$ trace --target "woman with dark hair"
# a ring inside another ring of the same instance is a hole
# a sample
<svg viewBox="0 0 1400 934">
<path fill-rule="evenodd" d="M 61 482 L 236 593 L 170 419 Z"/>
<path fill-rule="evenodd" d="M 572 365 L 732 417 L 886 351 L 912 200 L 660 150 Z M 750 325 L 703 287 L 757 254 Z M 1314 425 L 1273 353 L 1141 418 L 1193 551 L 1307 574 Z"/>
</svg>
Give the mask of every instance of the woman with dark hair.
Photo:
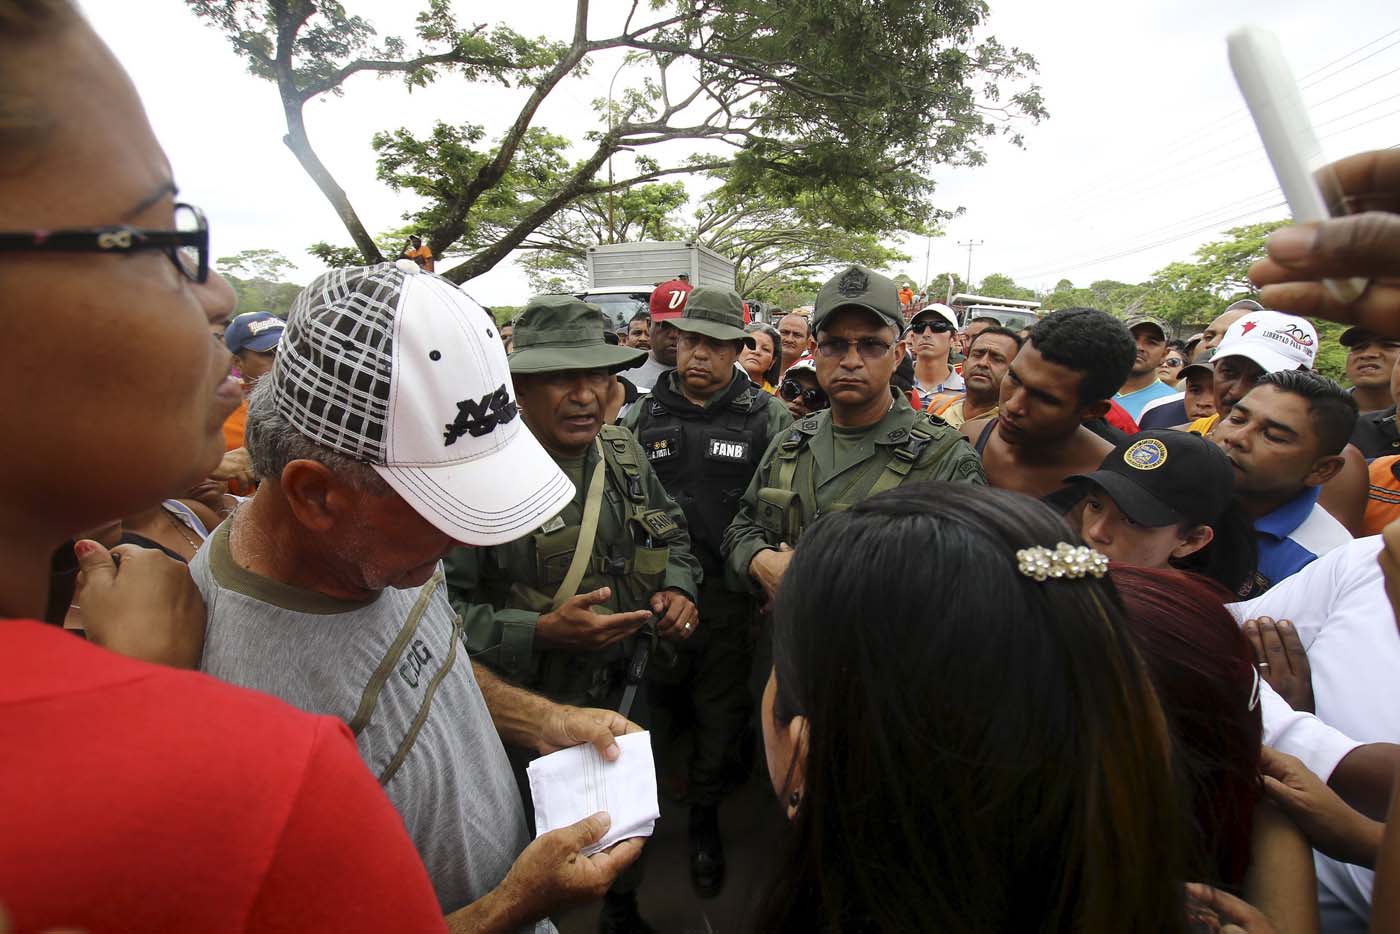
<svg viewBox="0 0 1400 934">
<path fill-rule="evenodd" d="M 770 325 L 760 322 L 754 322 L 744 327 L 745 332 L 754 336 L 754 346 L 745 348 L 740 354 L 739 361 L 752 382 L 771 395 L 777 395 L 777 386 L 780 380 L 781 356 L 781 338 L 777 330 Z"/>
<path fill-rule="evenodd" d="M 773 666 L 761 710 L 769 774 L 793 825 L 754 929 L 762 931 L 1180 931 L 1185 929 L 1181 813 L 1171 780 L 1165 720 L 1127 630 L 1101 554 L 1064 543 L 1074 537 L 1049 507 L 1011 491 L 931 483 L 902 487 L 821 519 L 806 532 L 780 587 L 773 620 Z"/>
<path fill-rule="evenodd" d="M 1201 573 L 1242 598 L 1251 591 L 1257 567 L 1257 541 L 1251 518 L 1233 499 L 1234 471 L 1219 447 L 1188 432 L 1162 429 L 1143 431 L 1119 443 L 1092 474 L 1072 476 L 1066 481 L 1080 490 L 1077 507 L 1070 511 L 1070 524 L 1079 530 L 1085 542 L 1117 562 L 1138 567 L 1181 569 Z"/>
<path fill-rule="evenodd" d="M 1263 799 L 1260 765 L 1263 729 L 1259 700 L 1260 680 L 1251 648 L 1234 617 L 1223 606 L 1232 597 L 1212 581 L 1198 575 L 1167 569 L 1149 569 L 1115 565 L 1109 573 L 1127 612 L 1127 618 L 1162 705 L 1173 742 L 1175 769 L 1186 812 L 1193 816 L 1192 863 L 1207 882 L 1242 894 L 1286 932 L 1317 930 L 1316 881 L 1310 846 L 1296 826 Z"/>
</svg>

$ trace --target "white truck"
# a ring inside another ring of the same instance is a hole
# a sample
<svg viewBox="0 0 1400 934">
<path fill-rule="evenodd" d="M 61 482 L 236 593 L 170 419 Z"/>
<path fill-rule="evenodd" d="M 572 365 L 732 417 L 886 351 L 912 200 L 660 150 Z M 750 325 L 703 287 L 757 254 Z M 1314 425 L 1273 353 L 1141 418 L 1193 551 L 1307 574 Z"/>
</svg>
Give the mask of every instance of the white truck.
<svg viewBox="0 0 1400 934">
<path fill-rule="evenodd" d="M 588 289 L 576 294 L 584 300 L 601 306 L 613 328 L 624 327 L 637 311 L 647 310 L 652 291 L 659 283 L 686 276 L 692 286 L 713 285 L 735 288 L 735 263 L 697 243 L 686 241 L 644 241 L 593 246 L 587 250 Z"/>
</svg>

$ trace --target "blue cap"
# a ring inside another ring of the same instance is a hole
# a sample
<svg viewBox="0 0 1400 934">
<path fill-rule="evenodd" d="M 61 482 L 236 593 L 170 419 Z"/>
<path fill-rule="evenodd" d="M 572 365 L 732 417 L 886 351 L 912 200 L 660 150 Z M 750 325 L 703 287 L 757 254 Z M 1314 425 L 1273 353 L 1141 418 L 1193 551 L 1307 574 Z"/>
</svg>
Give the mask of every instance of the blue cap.
<svg viewBox="0 0 1400 934">
<path fill-rule="evenodd" d="M 225 330 L 224 340 L 228 349 L 235 354 L 245 350 L 251 350 L 257 352 L 266 352 L 276 349 L 286 324 L 283 320 L 268 312 L 250 312 L 238 315 L 231 320 Z"/>
</svg>

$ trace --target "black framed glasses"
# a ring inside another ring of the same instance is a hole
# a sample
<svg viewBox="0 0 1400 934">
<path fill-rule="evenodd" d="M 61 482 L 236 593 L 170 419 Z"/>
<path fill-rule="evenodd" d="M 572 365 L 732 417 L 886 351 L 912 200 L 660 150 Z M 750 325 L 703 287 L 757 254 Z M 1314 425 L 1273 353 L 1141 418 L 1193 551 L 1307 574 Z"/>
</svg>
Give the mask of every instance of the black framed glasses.
<svg viewBox="0 0 1400 934">
<path fill-rule="evenodd" d="M 176 203 L 174 207 L 175 228 L 167 230 L 144 229 L 121 225 L 95 228 L 80 228 L 22 233 L 0 232 L 0 252 L 15 253 L 65 252 L 70 253 L 132 253 L 148 250 L 162 250 L 184 276 L 196 283 L 207 283 L 209 271 L 209 242 L 207 221 L 202 211 L 188 204 Z"/>
<path fill-rule="evenodd" d="M 779 388 L 779 393 L 784 400 L 792 402 L 800 399 L 805 407 L 810 410 L 825 408 L 829 402 L 826 394 L 820 387 L 804 388 L 802 383 L 795 379 L 788 378 L 782 381 Z"/>
<path fill-rule="evenodd" d="M 910 326 L 909 330 L 915 334 L 921 334 L 927 331 L 931 331 L 936 334 L 941 333 L 949 333 L 955 329 L 945 321 L 940 320 L 932 322 L 919 322 Z"/>
</svg>

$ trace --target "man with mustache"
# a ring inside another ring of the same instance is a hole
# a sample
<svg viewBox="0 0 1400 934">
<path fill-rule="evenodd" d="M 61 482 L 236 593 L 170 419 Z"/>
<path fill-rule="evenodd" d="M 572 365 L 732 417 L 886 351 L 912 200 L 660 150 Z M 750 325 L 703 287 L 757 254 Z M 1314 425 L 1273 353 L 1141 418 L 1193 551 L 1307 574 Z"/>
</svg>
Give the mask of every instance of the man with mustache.
<svg viewBox="0 0 1400 934">
<path fill-rule="evenodd" d="M 793 421 L 782 401 L 758 388 L 736 364 L 741 350 L 755 341 L 743 328 L 743 301 L 733 289 L 701 286 L 691 291 L 682 316 L 671 323 L 680 331 L 676 369 L 663 375 L 647 398 L 630 409 L 623 424 L 634 432 L 664 487 L 686 513 L 694 552 L 705 570 L 700 602 L 703 624 L 696 638 L 681 645 L 681 667 L 675 676 L 651 683 L 653 706 L 695 721 L 694 739 L 686 798 L 690 806 L 690 864 L 692 883 L 701 897 L 714 897 L 723 885 L 725 863 L 717 809 L 729 790 L 727 777 L 735 772 L 746 721 L 755 701 L 746 684 L 754 655 L 751 634 L 752 600 L 723 586 L 722 537 L 768 443 Z"/>
<path fill-rule="evenodd" d="M 1346 377 L 1352 385 L 1352 395 L 1356 400 L 1363 416 L 1393 408 L 1395 404 L 1391 394 L 1391 374 L 1396 360 L 1400 358 L 1400 340 L 1382 337 L 1358 327 L 1347 328 L 1339 338 L 1339 343 L 1348 349 L 1346 364 Z"/>
<path fill-rule="evenodd" d="M 914 410 L 903 393 L 891 394 L 890 379 L 906 348 L 900 338 L 904 324 L 896 286 L 891 279 L 854 264 L 823 285 L 817 296 L 812 324 L 816 337 L 815 365 L 818 382 L 830 401 L 830 408 L 799 421 L 770 444 L 723 539 L 728 578 L 770 598 L 775 594 L 799 536 L 810 523 L 826 512 L 846 508 L 862 499 L 907 482 L 938 480 L 983 484 L 984 477 L 973 450 L 942 420 Z"/>
<path fill-rule="evenodd" d="M 997 416 L 965 423 L 961 430 L 980 452 L 988 483 L 1041 498 L 1063 489 L 1065 477 L 1095 471 L 1114 445 L 1084 426 L 1086 421 L 1103 418 L 1110 411 L 1112 394 L 1123 383 L 1133 365 L 1137 347 L 1121 320 L 1096 309 L 1074 308 L 1055 311 L 1035 324 L 1001 382 Z"/>
<path fill-rule="evenodd" d="M 616 372 L 640 364 L 645 351 L 608 344 L 602 310 L 568 294 L 532 298 L 517 322 L 509 365 L 522 419 L 574 487 L 561 512 L 520 537 L 487 548 L 458 548 L 445 561 L 451 601 L 462 617 L 464 642 L 471 657 L 505 678 L 561 703 L 616 709 L 624 692 L 628 666 L 640 639 L 683 642 L 693 635 L 699 622 L 695 602 L 703 575 L 693 554 L 684 513 L 667 494 L 633 436 L 626 429 L 604 423 L 604 406 Z M 635 892 L 641 876 L 635 871 L 621 878 L 606 897 L 600 931 L 646 931 L 638 912 Z M 519 778 L 535 750 L 507 746 Z M 643 691 L 628 717 L 647 725 Z M 661 664 L 663 652 L 653 652 L 652 668 Z"/>
<path fill-rule="evenodd" d="M 995 416 L 998 407 L 1000 387 L 1004 376 L 1023 343 L 1019 335 L 1011 330 L 997 325 L 982 328 L 970 341 L 962 375 L 966 386 L 966 395 L 941 410 L 934 412 L 954 427 L 959 427 L 968 421 L 980 418 Z"/>
<path fill-rule="evenodd" d="M 1232 403 L 1226 416 L 1216 427 L 1210 438 L 1225 452 L 1235 473 L 1235 496 L 1253 517 L 1260 551 L 1254 594 L 1261 593 L 1329 551 L 1350 541 L 1352 536 L 1318 501 L 1321 486 L 1340 473 L 1346 460 L 1341 456 L 1358 418 L 1355 400 L 1339 384 L 1311 370 L 1281 369 L 1262 376 L 1243 397 Z"/>
</svg>

